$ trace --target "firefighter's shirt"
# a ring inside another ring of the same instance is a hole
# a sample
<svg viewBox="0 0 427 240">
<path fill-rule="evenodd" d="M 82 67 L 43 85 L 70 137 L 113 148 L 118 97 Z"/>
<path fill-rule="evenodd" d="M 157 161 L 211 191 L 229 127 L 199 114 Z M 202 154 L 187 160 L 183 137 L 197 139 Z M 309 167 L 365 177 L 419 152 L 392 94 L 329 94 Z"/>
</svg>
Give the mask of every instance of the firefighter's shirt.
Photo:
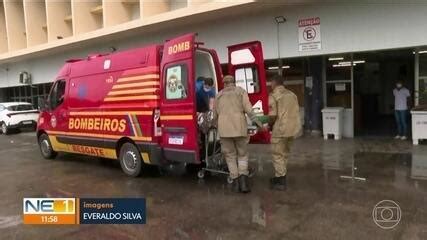
<svg viewBox="0 0 427 240">
<path fill-rule="evenodd" d="M 252 119 L 254 115 L 252 113 L 252 106 L 249 100 L 248 94 L 243 88 L 234 86 L 229 86 L 220 91 L 217 96 L 215 100 L 215 116 L 218 122 L 218 132 L 221 138 L 238 137 L 245 137 L 248 135 L 247 130 L 247 122 L 245 114 L 248 114 Z"/>
<path fill-rule="evenodd" d="M 272 133 L 272 137 L 293 137 L 297 135 L 301 130 L 301 122 L 300 118 L 298 100 L 296 95 L 291 91 L 287 89 L 283 86 L 277 86 L 269 96 L 269 116 L 275 116 L 276 120 L 273 126 Z"/>
</svg>

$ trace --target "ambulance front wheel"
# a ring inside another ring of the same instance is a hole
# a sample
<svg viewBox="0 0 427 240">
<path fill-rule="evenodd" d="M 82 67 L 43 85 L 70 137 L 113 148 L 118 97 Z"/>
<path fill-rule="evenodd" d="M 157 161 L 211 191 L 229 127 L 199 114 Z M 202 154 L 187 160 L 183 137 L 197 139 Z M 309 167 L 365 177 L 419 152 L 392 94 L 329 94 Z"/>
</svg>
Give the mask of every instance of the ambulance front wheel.
<svg viewBox="0 0 427 240">
<path fill-rule="evenodd" d="M 45 159 L 53 159 L 57 156 L 57 152 L 54 151 L 52 147 L 51 143 L 47 134 L 41 134 L 39 137 L 38 141 L 40 150 L 42 155 Z"/>
<path fill-rule="evenodd" d="M 134 144 L 130 143 L 125 143 L 121 146 L 120 151 L 120 153 L 119 158 L 121 167 L 125 174 L 132 177 L 136 177 L 140 175 L 141 174 L 142 164 L 143 164 L 141 155 L 137 148 Z"/>
</svg>

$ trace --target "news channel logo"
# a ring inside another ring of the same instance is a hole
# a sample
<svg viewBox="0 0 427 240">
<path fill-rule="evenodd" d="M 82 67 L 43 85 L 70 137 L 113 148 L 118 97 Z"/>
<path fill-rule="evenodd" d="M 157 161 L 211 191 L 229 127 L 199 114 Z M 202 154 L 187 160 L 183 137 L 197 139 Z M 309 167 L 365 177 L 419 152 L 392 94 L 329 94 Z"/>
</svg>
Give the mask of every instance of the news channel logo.
<svg viewBox="0 0 427 240">
<path fill-rule="evenodd" d="M 23 198 L 23 223 L 26 224 L 146 224 L 146 203 L 145 198 Z"/>
<path fill-rule="evenodd" d="M 76 198 L 23 198 L 23 223 L 26 224 L 76 224 Z"/>
<path fill-rule="evenodd" d="M 75 214 L 75 198 L 23 198 L 23 213 L 26 214 Z"/>
<path fill-rule="evenodd" d="M 373 220 L 375 224 L 379 227 L 383 229 L 391 229 L 397 226 L 399 223 L 401 219 L 401 209 L 400 207 L 395 201 L 391 200 L 383 200 L 379 202 L 378 202 L 373 209 L 372 214 Z"/>
</svg>

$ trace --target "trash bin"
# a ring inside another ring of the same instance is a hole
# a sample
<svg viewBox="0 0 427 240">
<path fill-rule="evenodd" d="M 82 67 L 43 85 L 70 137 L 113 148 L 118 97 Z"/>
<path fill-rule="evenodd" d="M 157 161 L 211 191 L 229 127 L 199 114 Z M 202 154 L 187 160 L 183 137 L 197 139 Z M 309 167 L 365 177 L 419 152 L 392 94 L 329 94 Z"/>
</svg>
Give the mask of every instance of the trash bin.
<svg viewBox="0 0 427 240">
<path fill-rule="evenodd" d="M 326 108 L 322 109 L 323 131 L 323 135 L 325 140 L 328 139 L 328 135 L 334 135 L 334 139 L 337 140 L 341 139 L 343 131 L 343 114 L 344 108 L 340 107 L 333 107 L 329 108 Z"/>
<path fill-rule="evenodd" d="M 412 133 L 413 145 L 418 145 L 420 139 L 427 139 L 427 110 L 423 109 L 424 110 L 413 110 L 411 111 L 412 119 Z"/>
</svg>

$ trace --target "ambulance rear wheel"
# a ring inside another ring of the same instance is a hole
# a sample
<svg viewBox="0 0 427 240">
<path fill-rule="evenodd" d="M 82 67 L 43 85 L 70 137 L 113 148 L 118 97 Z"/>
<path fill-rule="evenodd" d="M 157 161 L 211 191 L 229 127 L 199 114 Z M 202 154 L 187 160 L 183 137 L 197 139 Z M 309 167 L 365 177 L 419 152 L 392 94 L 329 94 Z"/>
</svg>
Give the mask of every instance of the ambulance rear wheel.
<svg viewBox="0 0 427 240">
<path fill-rule="evenodd" d="M 51 143 L 47 134 L 41 134 L 39 137 L 38 141 L 40 150 L 42 155 L 45 159 L 53 159 L 57 156 L 57 152 L 54 151 L 52 147 Z"/>
<path fill-rule="evenodd" d="M 125 143 L 121 146 L 120 151 L 120 153 L 119 158 L 121 167 L 125 174 L 132 177 L 136 177 L 140 175 L 141 173 L 142 166 L 143 164 L 141 155 L 137 148 L 134 144 L 130 143 Z"/>
</svg>

